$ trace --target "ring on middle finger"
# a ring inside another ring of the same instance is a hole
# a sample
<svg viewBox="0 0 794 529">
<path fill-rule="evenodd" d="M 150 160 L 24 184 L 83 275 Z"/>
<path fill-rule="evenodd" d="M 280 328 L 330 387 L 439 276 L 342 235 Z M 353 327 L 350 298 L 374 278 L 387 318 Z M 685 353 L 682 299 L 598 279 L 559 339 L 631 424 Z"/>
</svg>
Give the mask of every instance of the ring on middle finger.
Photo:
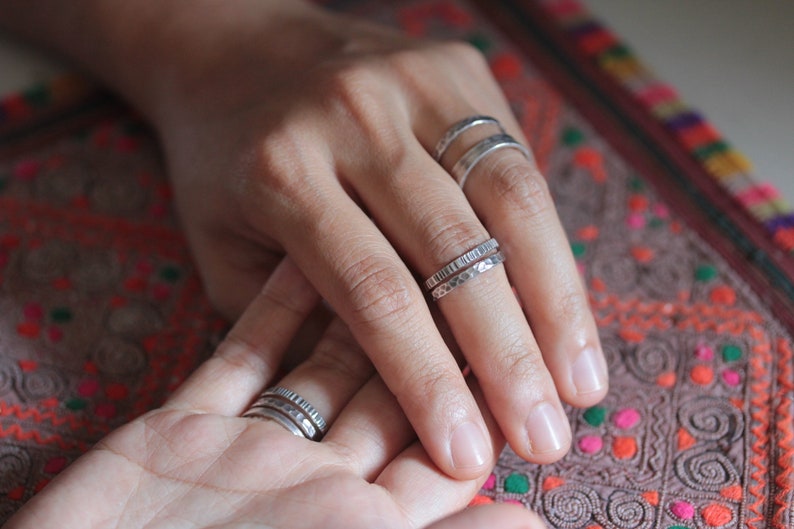
<svg viewBox="0 0 794 529">
<path fill-rule="evenodd" d="M 528 149 L 508 134 L 497 134 L 486 138 L 480 141 L 464 153 L 458 161 L 453 166 L 450 173 L 457 182 L 462 190 L 470 173 L 477 164 L 488 155 L 498 150 L 505 148 L 517 149 L 529 160 L 533 159 L 532 155 Z"/>
<path fill-rule="evenodd" d="M 447 264 L 434 274 L 424 281 L 424 286 L 436 302 L 456 288 L 462 285 L 481 274 L 496 267 L 505 260 L 505 256 L 499 249 L 499 245 L 495 238 L 491 238 L 461 255 Z"/>
</svg>

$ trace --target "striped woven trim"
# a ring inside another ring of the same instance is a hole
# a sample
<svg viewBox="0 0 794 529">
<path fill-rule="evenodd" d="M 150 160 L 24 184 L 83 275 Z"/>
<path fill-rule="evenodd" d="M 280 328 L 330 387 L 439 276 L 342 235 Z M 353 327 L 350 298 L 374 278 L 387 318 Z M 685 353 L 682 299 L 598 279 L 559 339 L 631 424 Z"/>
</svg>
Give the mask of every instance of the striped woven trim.
<svg viewBox="0 0 794 529">
<path fill-rule="evenodd" d="M 685 103 L 674 88 L 656 77 L 615 34 L 605 27 L 577 0 L 541 0 L 540 4 L 574 41 L 583 53 L 591 58 L 656 118 L 731 196 L 769 231 L 776 245 L 794 254 L 794 210 L 782 197 L 774 186 L 757 178 L 748 159 L 733 147 L 703 115 Z"/>
</svg>

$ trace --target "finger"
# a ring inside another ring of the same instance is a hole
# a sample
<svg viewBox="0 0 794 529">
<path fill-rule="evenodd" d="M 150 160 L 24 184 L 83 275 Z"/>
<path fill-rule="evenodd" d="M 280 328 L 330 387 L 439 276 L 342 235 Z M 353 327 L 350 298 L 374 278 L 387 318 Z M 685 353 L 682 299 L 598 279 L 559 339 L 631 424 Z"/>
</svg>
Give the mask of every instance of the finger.
<svg viewBox="0 0 794 529">
<path fill-rule="evenodd" d="M 416 440 L 416 435 L 395 397 L 387 388 L 380 377 L 375 376 L 355 395 L 333 424 L 324 440 L 347 464 L 353 472 L 371 482 L 383 469 L 387 463 L 391 461 L 410 444 Z"/>
<path fill-rule="evenodd" d="M 319 300 L 318 294 L 291 260 L 287 256 L 276 268 L 266 283 L 214 353 L 191 377 L 182 384 L 163 407 L 174 409 L 186 409 L 232 416 L 239 415 L 251 401 L 252 396 L 257 394 L 273 377 L 292 338 Z"/>
<path fill-rule="evenodd" d="M 322 214 L 305 225 L 297 223 L 295 240 L 284 239 L 283 244 L 350 327 L 352 332 L 406 412 L 415 430 L 435 462 L 447 473 L 461 479 L 484 474 L 492 464 L 492 453 L 481 414 L 468 390 L 459 368 L 434 323 L 418 285 L 389 242 L 341 188 L 323 189 L 323 194 L 333 206 L 306 206 L 310 209 L 321 209 Z M 318 242 L 311 246 L 297 243 L 297 234 L 304 230 L 319 231 L 313 239 Z"/>
<path fill-rule="evenodd" d="M 464 507 L 480 489 L 486 477 L 485 475 L 472 480 L 455 480 L 439 471 L 429 459 L 426 452 L 418 443 L 414 443 L 392 460 L 375 480 L 376 484 L 382 486 L 388 491 L 410 520 L 412 526 L 423 526 L 440 517 L 448 515 Z M 483 415 L 490 428 L 492 444 L 495 448 L 494 457 L 498 455 L 499 451 L 504 444 L 504 439 L 498 429 L 493 416 L 484 408 Z M 484 407 L 484 399 L 476 380 L 471 378 L 471 390 L 478 402 Z"/>
<path fill-rule="evenodd" d="M 503 243 L 508 273 L 521 298 L 547 365 L 553 376 L 559 393 L 565 401 L 576 406 L 590 406 L 601 400 L 608 390 L 608 376 L 595 322 L 566 237 L 555 209 L 545 180 L 533 160 L 527 160 L 518 150 L 502 149 L 482 160 L 472 171 L 464 190 L 478 216 L 488 228 L 491 234 Z M 474 58 L 469 62 L 471 69 L 480 70 L 481 74 L 458 79 L 464 97 L 479 111 L 497 117 L 507 132 L 524 144 L 528 144 L 498 84 L 486 70 L 485 63 Z M 445 165 L 453 163 L 470 147 L 491 132 L 471 130 L 470 136 L 464 136 L 449 149 Z"/>
<path fill-rule="evenodd" d="M 524 314 L 515 297 L 502 267 L 497 267 L 460 286 L 439 300 L 438 304 L 467 361 L 483 386 L 489 405 L 514 451 L 523 458 L 536 462 L 552 462 L 566 453 L 570 440 L 570 429 L 552 379 Z M 370 177 L 356 181 L 357 192 L 384 232 L 410 264 L 425 279 L 456 258 L 489 239 L 489 234 L 480 222 L 461 191 L 447 174 L 427 154 L 415 139 L 403 139 L 410 155 L 387 174 L 375 179 L 372 171 L 363 172 Z"/>
<path fill-rule="evenodd" d="M 425 529 L 490 529 L 496 527 L 503 529 L 544 529 L 545 526 L 542 521 L 536 514 L 522 506 L 507 504 L 490 504 L 465 509 L 430 525 Z"/>
<path fill-rule="evenodd" d="M 337 416 L 358 391 L 374 374 L 374 367 L 355 341 L 348 328 L 341 319 L 335 318 L 306 360 L 278 381 L 277 385 L 295 392 L 312 405 L 329 425 L 334 425 Z"/>
<path fill-rule="evenodd" d="M 566 237 L 558 218 L 544 179 L 534 166 L 518 152 L 506 149 L 492 155 L 472 171 L 465 191 L 473 206 L 495 237 L 502 241 L 507 260 L 505 265 L 521 299 L 547 366 L 552 374 L 558 392 L 565 401 L 577 406 L 593 405 L 604 397 L 608 388 L 608 377 L 595 322 Z"/>
<path fill-rule="evenodd" d="M 599 401 L 607 391 L 608 379 L 596 328 L 566 239 L 555 212 L 545 182 L 535 166 L 514 149 L 501 149 L 479 163 L 469 177 L 465 191 L 474 209 L 491 234 L 502 243 L 507 256 L 506 267 L 525 305 L 536 338 L 561 396 L 572 405 L 587 406 Z M 418 110 L 415 131 L 429 151 L 451 123 L 471 114 L 486 114 L 496 117 L 508 133 L 526 145 L 526 141 L 503 93 L 491 75 L 482 54 L 468 46 L 457 44 L 440 50 L 457 55 L 456 67 L 446 71 L 456 91 L 448 89 L 444 100 L 434 101 Z M 442 161 L 449 169 L 474 143 L 494 133 L 493 127 L 481 126 L 471 129 L 451 145 Z M 469 104 L 456 107 L 455 95 Z"/>
</svg>

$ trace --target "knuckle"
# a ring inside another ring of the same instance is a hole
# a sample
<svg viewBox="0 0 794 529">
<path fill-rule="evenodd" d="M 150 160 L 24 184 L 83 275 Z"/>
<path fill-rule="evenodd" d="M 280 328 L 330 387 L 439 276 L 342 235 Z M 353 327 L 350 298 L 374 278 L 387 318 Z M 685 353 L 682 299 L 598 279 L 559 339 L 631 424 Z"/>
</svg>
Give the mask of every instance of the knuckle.
<svg viewBox="0 0 794 529">
<path fill-rule="evenodd" d="M 452 60 L 472 66 L 476 68 L 480 68 L 487 71 L 487 62 L 485 57 L 481 51 L 473 45 L 465 41 L 457 40 L 441 42 L 439 45 L 443 52 L 447 54 Z"/>
<path fill-rule="evenodd" d="M 534 352 L 526 342 L 518 337 L 509 342 L 507 346 L 501 349 L 499 360 L 496 364 L 497 373 L 494 373 L 499 380 L 511 381 L 519 381 L 520 385 L 537 386 L 543 382 L 545 369 L 540 352 Z"/>
<path fill-rule="evenodd" d="M 390 266 L 388 262 L 375 256 L 368 256 L 353 264 L 343 273 L 342 282 L 346 285 L 347 295 L 351 311 L 352 323 L 370 326 L 389 326 L 398 325 L 407 318 L 416 301 L 416 285 Z"/>
<path fill-rule="evenodd" d="M 553 209 L 553 202 L 546 181 L 537 169 L 529 168 L 525 160 L 520 161 L 510 156 L 510 160 L 506 160 L 494 165 L 488 178 L 491 183 L 493 194 L 499 202 L 512 211 L 531 218 L 541 216 Z"/>
<path fill-rule="evenodd" d="M 582 321 L 588 310 L 588 305 L 584 294 L 572 286 L 568 288 L 562 289 L 555 294 L 556 300 L 549 305 L 552 319 L 550 323 L 559 324 L 563 324 L 567 326 L 575 325 Z"/>
<path fill-rule="evenodd" d="M 314 354 L 309 357 L 306 362 L 306 367 L 313 370 L 317 370 L 334 374 L 334 379 L 353 380 L 362 381 L 367 379 L 372 373 L 374 369 L 371 363 L 361 350 L 355 340 L 346 328 L 338 328 L 334 325 L 326 333 L 316 347 Z"/>
<path fill-rule="evenodd" d="M 265 350 L 255 345 L 241 336 L 234 334 L 232 330 L 219 346 L 213 356 L 225 364 L 237 370 L 254 373 L 262 371 L 263 367 L 270 355 L 266 354 Z"/>
<path fill-rule="evenodd" d="M 450 212 L 448 213 L 439 213 L 430 217 L 425 224 L 430 232 L 426 237 L 428 241 L 427 246 L 431 255 L 439 260 L 437 264 L 441 266 L 452 258 L 470 249 L 474 246 L 484 241 L 486 236 L 482 228 L 468 219 L 463 218 L 459 212 Z"/>
</svg>

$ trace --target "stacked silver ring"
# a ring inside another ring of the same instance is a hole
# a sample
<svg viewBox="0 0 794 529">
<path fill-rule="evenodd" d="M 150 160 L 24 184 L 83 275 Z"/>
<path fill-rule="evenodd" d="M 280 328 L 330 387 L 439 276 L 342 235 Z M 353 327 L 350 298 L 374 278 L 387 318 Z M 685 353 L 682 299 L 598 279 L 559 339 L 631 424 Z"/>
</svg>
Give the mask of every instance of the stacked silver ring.
<svg viewBox="0 0 794 529">
<path fill-rule="evenodd" d="M 487 124 L 496 125 L 501 133 L 487 137 L 468 149 L 449 171 L 461 188 L 463 188 L 471 171 L 484 158 L 495 151 L 505 148 L 518 149 L 530 162 L 534 159 L 530 150 L 506 133 L 500 122 L 493 117 L 482 115 L 475 115 L 454 123 L 446 132 L 436 145 L 433 154 L 434 159 L 440 163 L 442 158 L 449 147 L 463 132 L 477 126 Z"/>
<path fill-rule="evenodd" d="M 328 427 L 326 422 L 317 410 L 307 401 L 291 390 L 281 387 L 274 387 L 265 390 L 249 409 L 244 413 L 243 417 L 273 420 L 295 435 L 314 441 L 320 441 L 327 431 Z"/>
<path fill-rule="evenodd" d="M 499 249 L 499 245 L 495 238 L 491 238 L 461 255 L 443 267 L 424 282 L 425 287 L 435 301 L 446 295 L 456 288 L 481 274 L 490 270 L 504 262 L 505 256 Z"/>
</svg>

